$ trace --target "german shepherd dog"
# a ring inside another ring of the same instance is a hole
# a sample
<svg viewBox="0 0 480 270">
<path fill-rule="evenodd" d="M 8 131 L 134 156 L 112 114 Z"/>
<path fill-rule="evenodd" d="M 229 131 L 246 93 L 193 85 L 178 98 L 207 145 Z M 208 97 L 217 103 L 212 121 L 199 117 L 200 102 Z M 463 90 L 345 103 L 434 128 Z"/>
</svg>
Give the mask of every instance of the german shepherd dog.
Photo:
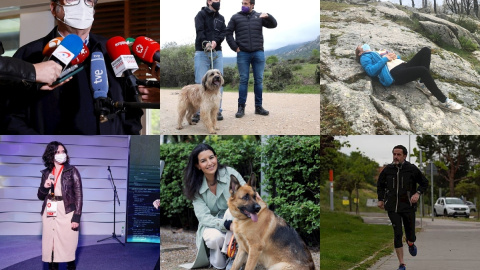
<svg viewBox="0 0 480 270">
<path fill-rule="evenodd" d="M 315 266 L 310 252 L 305 244 L 294 229 L 287 225 L 284 219 L 274 214 L 260 198 L 256 196 L 256 191 L 255 187 L 256 183 L 255 175 L 253 173 L 245 186 L 240 186 L 239 181 L 231 174 L 230 190 L 231 196 L 228 201 L 228 207 L 233 217 L 235 218 L 232 224 L 235 237 L 238 244 L 238 251 L 231 270 L 237 270 L 246 263 L 245 270 L 254 270 L 258 262 L 269 270 L 315 270 Z"/>
</svg>

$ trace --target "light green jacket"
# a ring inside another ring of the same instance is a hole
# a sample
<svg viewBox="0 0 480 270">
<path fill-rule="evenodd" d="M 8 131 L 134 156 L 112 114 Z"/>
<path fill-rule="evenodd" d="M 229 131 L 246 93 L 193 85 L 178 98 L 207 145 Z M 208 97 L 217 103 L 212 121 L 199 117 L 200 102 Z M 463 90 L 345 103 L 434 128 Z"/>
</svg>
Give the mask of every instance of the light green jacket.
<svg viewBox="0 0 480 270">
<path fill-rule="evenodd" d="M 230 186 L 230 175 L 234 175 L 239 181 L 242 186 L 246 183 L 243 178 L 234 168 L 227 167 L 218 171 L 218 179 L 216 194 L 215 196 L 209 189 L 204 175 L 202 186 L 201 186 L 197 195 L 193 201 L 194 211 L 199 223 L 196 235 L 196 244 L 198 252 L 194 263 L 185 265 L 183 266 L 187 268 L 195 268 L 209 266 L 209 262 L 207 254 L 207 248 L 203 240 L 202 236 L 205 228 L 215 228 L 223 232 L 227 232 L 224 226 L 224 221 L 223 217 L 225 212 L 228 208 L 227 202 L 230 196 L 229 188 Z"/>
</svg>

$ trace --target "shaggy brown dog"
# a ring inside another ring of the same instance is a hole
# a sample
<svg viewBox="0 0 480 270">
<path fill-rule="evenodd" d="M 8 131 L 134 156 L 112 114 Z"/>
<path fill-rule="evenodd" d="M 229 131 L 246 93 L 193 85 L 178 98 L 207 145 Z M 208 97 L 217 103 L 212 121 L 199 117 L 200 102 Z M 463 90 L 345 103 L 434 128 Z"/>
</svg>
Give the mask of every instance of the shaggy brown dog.
<svg viewBox="0 0 480 270">
<path fill-rule="evenodd" d="M 269 270 L 315 270 L 315 266 L 310 252 L 305 244 L 294 229 L 287 225 L 285 221 L 280 217 L 274 214 L 261 199 L 256 196 L 255 186 L 256 181 L 253 173 L 247 184 L 241 187 L 239 181 L 231 174 L 230 190 L 231 196 L 228 201 L 228 207 L 233 217 L 235 218 L 232 224 L 235 237 L 238 244 L 238 251 L 231 270 L 237 270 L 246 263 L 245 270 L 251 270 L 255 269 L 257 262 Z"/>
<path fill-rule="evenodd" d="M 215 134 L 218 129 L 217 124 L 217 114 L 219 110 L 220 96 L 220 89 L 224 82 L 224 80 L 220 71 L 216 69 L 212 69 L 207 71 L 207 72 L 202 79 L 202 84 L 198 84 L 188 85 L 182 88 L 179 98 L 178 109 L 178 122 L 177 129 L 183 129 L 182 122 L 185 115 L 187 120 L 190 125 L 195 125 L 196 123 L 192 122 L 192 116 L 200 109 L 200 118 L 210 134 Z"/>
</svg>

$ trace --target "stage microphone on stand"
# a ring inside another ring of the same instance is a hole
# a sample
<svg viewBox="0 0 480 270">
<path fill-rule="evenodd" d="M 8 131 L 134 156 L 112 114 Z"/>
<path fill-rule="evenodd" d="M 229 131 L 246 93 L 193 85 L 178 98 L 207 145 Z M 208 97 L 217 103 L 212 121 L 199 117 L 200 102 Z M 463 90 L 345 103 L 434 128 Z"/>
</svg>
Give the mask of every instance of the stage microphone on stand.
<svg viewBox="0 0 480 270">
<path fill-rule="evenodd" d="M 129 46 L 124 38 L 119 36 L 117 36 L 108 40 L 106 44 L 107 51 L 110 57 L 113 61 L 111 64 L 117 78 L 118 77 L 125 77 L 127 86 L 134 92 L 136 101 L 141 103 L 141 96 L 138 90 L 137 79 L 133 74 L 138 68 L 135 58 L 130 52 Z"/>
<path fill-rule="evenodd" d="M 110 110 L 105 107 L 109 86 L 108 83 L 108 77 L 104 58 L 102 52 L 93 52 L 91 59 L 91 72 L 90 77 L 92 90 L 93 88 L 94 106 L 96 115 L 98 115 L 100 123 L 108 122 L 108 115 L 110 114 Z M 108 167 L 109 172 L 111 167 Z"/>
</svg>

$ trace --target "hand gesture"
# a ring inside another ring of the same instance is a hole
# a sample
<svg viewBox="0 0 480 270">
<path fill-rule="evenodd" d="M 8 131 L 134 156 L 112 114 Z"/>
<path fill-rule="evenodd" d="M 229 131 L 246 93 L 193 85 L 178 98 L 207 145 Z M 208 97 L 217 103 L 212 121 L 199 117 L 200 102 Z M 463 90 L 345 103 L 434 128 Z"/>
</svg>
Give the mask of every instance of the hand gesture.
<svg viewBox="0 0 480 270">
<path fill-rule="evenodd" d="M 419 193 L 415 193 L 411 198 L 411 200 L 410 198 L 412 204 L 416 203 L 419 199 L 420 195 Z"/>
<path fill-rule="evenodd" d="M 395 53 L 391 52 L 386 55 L 386 56 L 389 60 L 389 61 L 397 59 L 397 55 Z"/>
<path fill-rule="evenodd" d="M 260 16 L 260 18 L 265 19 L 263 18 L 268 18 L 268 13 L 262 13 Z"/>
<path fill-rule="evenodd" d="M 141 95 L 143 103 L 144 102 L 155 103 L 159 103 L 160 101 L 160 90 L 159 88 L 147 87 L 140 85 L 139 84 L 138 89 Z"/>
</svg>

